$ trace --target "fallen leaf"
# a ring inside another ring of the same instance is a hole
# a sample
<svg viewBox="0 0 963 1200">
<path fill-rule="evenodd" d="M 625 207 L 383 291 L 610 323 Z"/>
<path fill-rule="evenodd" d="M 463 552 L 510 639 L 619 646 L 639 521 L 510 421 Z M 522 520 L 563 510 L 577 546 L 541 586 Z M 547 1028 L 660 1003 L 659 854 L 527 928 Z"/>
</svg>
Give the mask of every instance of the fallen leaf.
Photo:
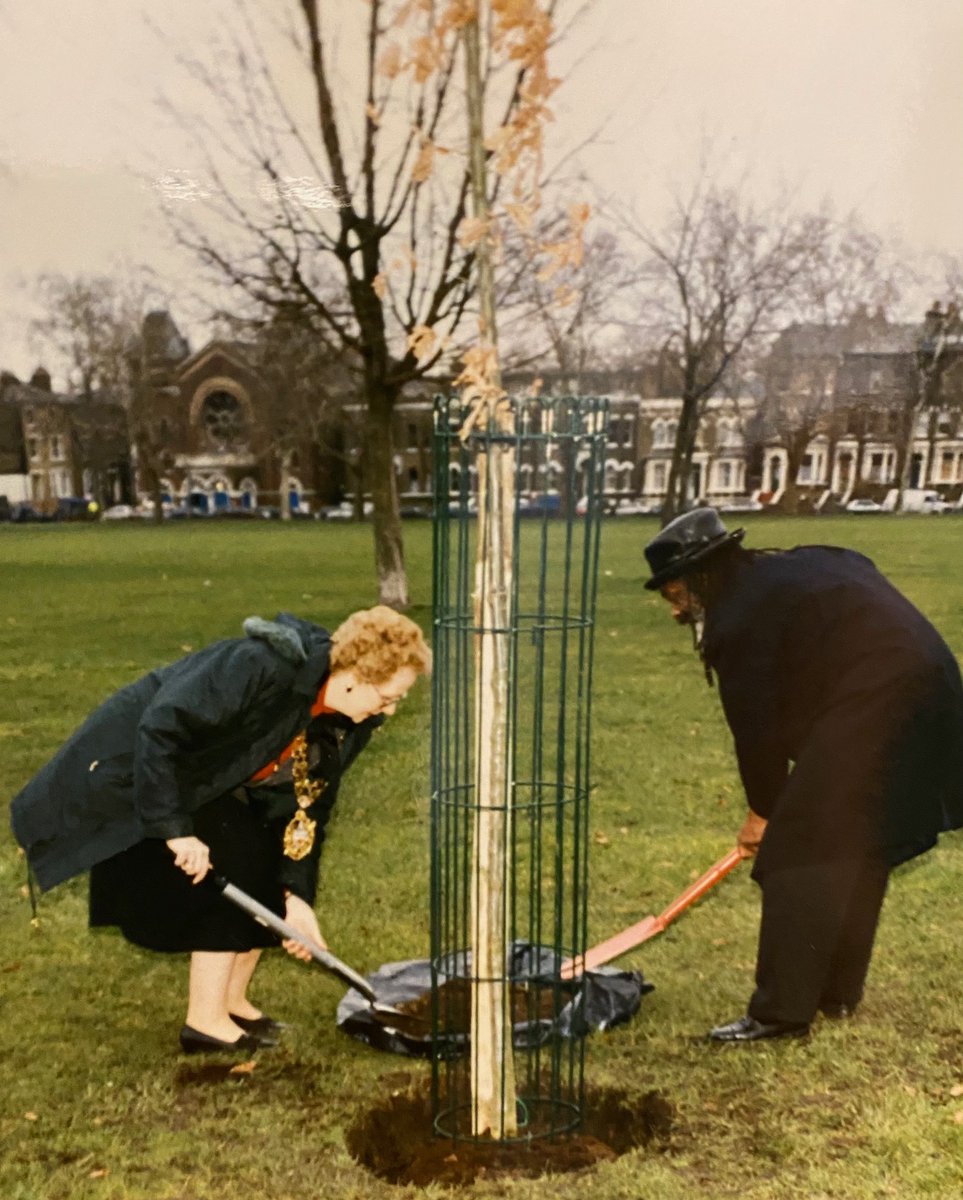
<svg viewBox="0 0 963 1200">
<path fill-rule="evenodd" d="M 963 1125 L 963 1109 L 961 1109 L 956 1111 L 953 1115 L 953 1119 L 954 1123 Z"/>
<path fill-rule="evenodd" d="M 250 1060 L 245 1062 L 239 1063 L 230 1068 L 229 1074 L 236 1075 L 252 1074 L 256 1067 L 256 1060 Z"/>
<path fill-rule="evenodd" d="M 91 1179 L 103 1178 L 110 1174 L 109 1169 L 105 1168 L 98 1168 L 91 1171 L 88 1177 Z"/>
<path fill-rule="evenodd" d="M 957 1097 L 963 1095 L 963 1083 L 959 1083 L 950 1088 L 949 1092 L 950 1096 Z"/>
<path fill-rule="evenodd" d="M 610 844 L 610 840 L 602 831 L 596 831 L 594 838 L 595 843 L 602 846 L 607 846 Z"/>
<path fill-rule="evenodd" d="M 24 1114 L 24 1119 L 31 1121 L 38 1121 L 38 1114 L 34 1112 L 30 1111 Z"/>
</svg>

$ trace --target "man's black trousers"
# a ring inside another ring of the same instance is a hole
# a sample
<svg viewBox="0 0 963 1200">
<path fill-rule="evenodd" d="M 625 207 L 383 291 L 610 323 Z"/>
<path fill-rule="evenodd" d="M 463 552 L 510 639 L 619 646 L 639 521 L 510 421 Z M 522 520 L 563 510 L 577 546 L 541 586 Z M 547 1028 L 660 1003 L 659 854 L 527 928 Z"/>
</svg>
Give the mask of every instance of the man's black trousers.
<svg viewBox="0 0 963 1200">
<path fill-rule="evenodd" d="M 878 861 L 844 860 L 766 871 L 761 881 L 763 899 L 756 974 L 756 988 L 748 1008 L 749 1015 L 763 1022 L 809 1023 L 823 1007 L 843 1005 L 852 1010 L 861 1000 L 888 878 L 888 866 Z"/>
</svg>

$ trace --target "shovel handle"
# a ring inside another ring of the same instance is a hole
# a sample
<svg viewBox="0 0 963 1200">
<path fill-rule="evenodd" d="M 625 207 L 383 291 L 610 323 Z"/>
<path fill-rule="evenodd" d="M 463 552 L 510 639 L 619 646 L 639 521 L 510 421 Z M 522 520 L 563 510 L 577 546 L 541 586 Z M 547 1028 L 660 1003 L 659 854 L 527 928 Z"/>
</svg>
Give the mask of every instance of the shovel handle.
<svg viewBox="0 0 963 1200">
<path fill-rule="evenodd" d="M 371 1003 L 376 999 L 375 993 L 368 981 L 357 972 L 330 952 L 308 938 L 294 926 L 252 897 L 222 877 L 215 875 L 214 880 L 224 897 L 282 938 L 293 940 L 306 948 L 317 963 L 356 989 Z"/>
<path fill-rule="evenodd" d="M 580 959 L 569 959 L 561 965 L 562 978 L 571 978 L 582 971 L 591 970 L 633 949 L 665 929 L 667 925 L 693 904 L 720 881 L 742 861 L 743 855 L 737 846 L 731 850 L 688 887 L 659 915 L 646 917 L 586 951 Z"/>
<path fill-rule="evenodd" d="M 657 920 L 663 928 L 699 899 L 739 864 L 743 857 L 741 852 L 737 846 L 711 867 L 678 896 L 659 916 Z"/>
</svg>

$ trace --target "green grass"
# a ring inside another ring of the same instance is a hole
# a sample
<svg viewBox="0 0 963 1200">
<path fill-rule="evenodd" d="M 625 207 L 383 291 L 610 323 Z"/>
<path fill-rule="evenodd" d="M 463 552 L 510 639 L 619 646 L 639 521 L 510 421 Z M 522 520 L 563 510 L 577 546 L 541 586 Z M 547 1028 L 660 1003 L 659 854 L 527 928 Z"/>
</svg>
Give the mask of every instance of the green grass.
<svg viewBox="0 0 963 1200">
<path fill-rule="evenodd" d="M 657 984 L 631 1025 L 590 1041 L 586 1074 L 594 1084 L 664 1092 L 679 1114 L 669 1148 L 631 1153 L 583 1178 L 477 1184 L 478 1196 L 579 1198 L 641 1200 L 959 1197 L 963 1186 L 963 1081 L 963 1003 L 957 951 L 962 920 L 963 836 L 955 834 L 922 861 L 896 873 L 886 907 L 865 1005 L 852 1023 L 820 1024 L 809 1042 L 717 1050 L 698 1040 L 710 1025 L 741 1013 L 751 988 L 758 901 L 747 871 L 740 870 L 670 930 L 624 960 Z M 43 898 L 41 927 L 31 929 L 22 862 L 6 829 L 0 835 L 0 1194 L 7 1200 L 232 1200 L 413 1197 L 366 1174 L 344 1149 L 344 1128 L 386 1090 L 381 1076 L 401 1069 L 423 1077 L 426 1065 L 378 1054 L 336 1032 L 333 1013 L 341 990 L 332 980 L 277 953 L 260 970 L 259 1003 L 296 1026 L 280 1050 L 261 1056 L 254 1074 L 204 1083 L 174 1051 L 182 1014 L 186 959 L 137 951 L 110 933 L 86 931 L 86 881 L 74 880 Z M 263 526 L 0 528 L 0 800 L 3 804 L 101 698 L 151 667 L 237 629 L 243 616 L 289 609 L 328 623 L 373 600 L 371 535 L 367 527 Z M 592 935 L 599 938 L 664 905 L 730 846 L 744 808 L 718 698 L 705 685 L 685 632 L 672 627 L 661 601 L 642 589 L 641 547 L 655 523 L 635 519 L 606 524 L 603 537 L 596 658 L 593 825 L 609 842 L 592 846 Z M 336 951 L 363 968 L 427 953 L 428 693 L 423 686 L 351 771 L 330 832 L 319 902 L 321 925 Z M 752 546 L 825 541 L 863 549 L 933 619 L 957 652 L 963 651 L 963 520 L 909 517 L 747 521 Z M 420 522 L 406 531 L 416 619 L 430 624 L 430 530 Z"/>
</svg>

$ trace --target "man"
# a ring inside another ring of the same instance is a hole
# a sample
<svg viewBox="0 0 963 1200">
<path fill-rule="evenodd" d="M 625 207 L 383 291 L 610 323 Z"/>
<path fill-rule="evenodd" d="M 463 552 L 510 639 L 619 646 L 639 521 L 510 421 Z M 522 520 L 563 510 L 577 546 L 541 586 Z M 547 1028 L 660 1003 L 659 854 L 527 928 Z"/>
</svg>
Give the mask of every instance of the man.
<svg viewBox="0 0 963 1200">
<path fill-rule="evenodd" d="M 644 548 L 651 575 L 645 586 L 664 595 L 677 622 L 690 625 L 710 683 L 715 675 L 750 809 L 738 839 L 746 857 L 755 856 L 753 875 L 763 893 L 755 988 L 744 1017 L 710 1030 L 709 1039 L 726 1043 L 805 1035 L 818 1011 L 829 1017 L 849 1016 L 860 1002 L 890 868 L 931 848 L 942 831 L 963 826 L 963 686 L 957 661 L 933 626 L 860 553 L 830 546 L 804 546 L 785 551 L 748 551 L 741 546 L 744 530 L 728 531 L 714 509 L 701 507 L 674 519 Z"/>
</svg>

